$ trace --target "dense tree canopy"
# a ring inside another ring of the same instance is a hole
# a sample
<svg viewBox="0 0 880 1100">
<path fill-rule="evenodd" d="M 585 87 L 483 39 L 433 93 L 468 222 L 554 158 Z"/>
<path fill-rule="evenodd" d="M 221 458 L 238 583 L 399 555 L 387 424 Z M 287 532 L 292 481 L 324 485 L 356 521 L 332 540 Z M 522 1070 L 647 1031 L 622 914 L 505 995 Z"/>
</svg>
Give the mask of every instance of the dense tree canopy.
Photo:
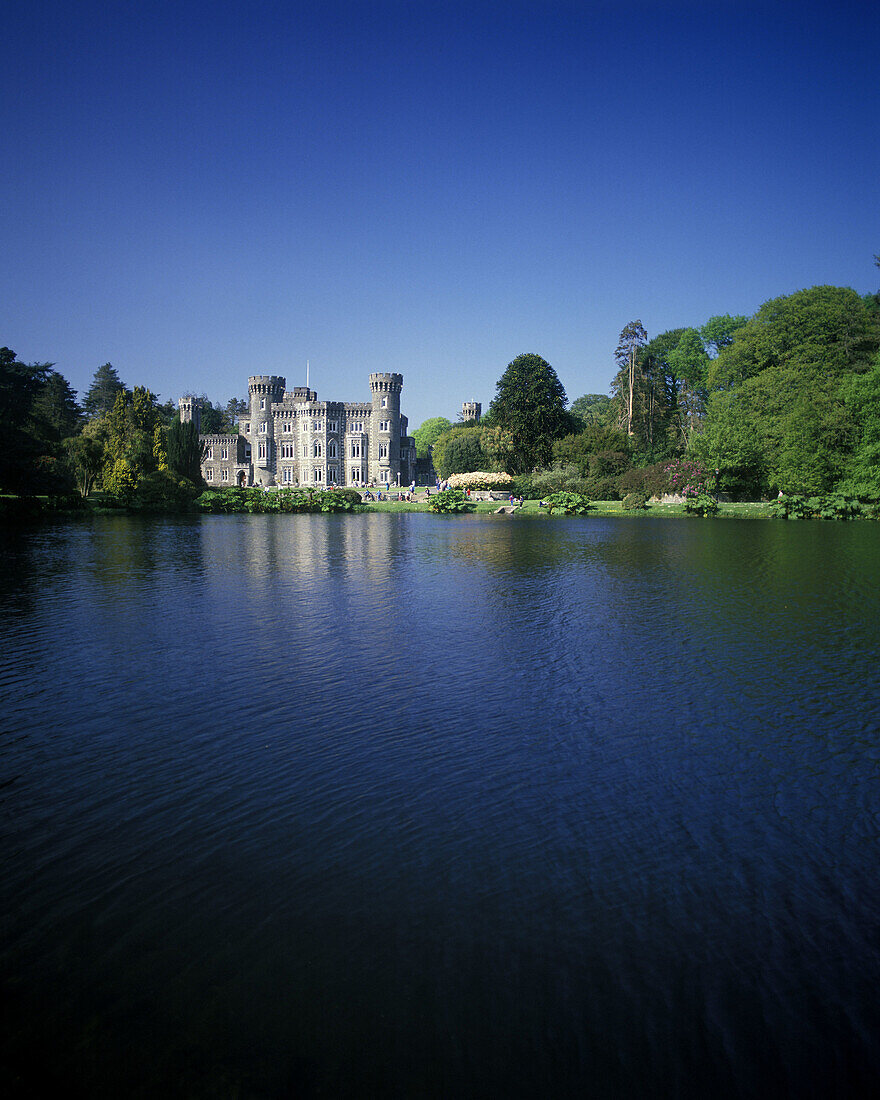
<svg viewBox="0 0 880 1100">
<path fill-rule="evenodd" d="M 437 416 L 424 421 L 421 426 L 412 433 L 416 447 L 416 453 L 419 458 L 426 458 L 429 454 L 432 447 L 440 435 L 448 431 L 453 426 L 450 420 L 442 416 Z"/>
<path fill-rule="evenodd" d="M 612 402 L 610 396 L 603 394 L 585 394 L 573 401 L 570 407 L 570 413 L 575 419 L 577 426 L 582 429 L 591 424 L 604 423 L 608 422 L 613 415 Z"/>
<path fill-rule="evenodd" d="M 83 409 L 87 417 L 91 418 L 110 413 L 114 406 L 117 394 L 125 388 L 115 369 L 110 363 L 106 363 L 96 370 L 92 383 L 83 400 Z"/>
<path fill-rule="evenodd" d="M 564 387 L 552 367 L 538 354 L 522 354 L 511 362 L 497 383 L 496 394 L 489 411 L 492 425 L 508 435 L 509 444 L 503 457 L 507 472 L 513 474 L 524 473 L 536 467 L 548 465 L 552 458 L 552 443 L 571 431 L 572 421 L 566 411 L 566 396 Z"/>
<path fill-rule="evenodd" d="M 483 429 L 478 425 L 464 424 L 453 426 L 434 441 L 432 458 L 434 469 L 441 478 L 446 478 L 455 473 L 465 473 L 492 469 L 491 459 L 483 447 Z"/>
</svg>

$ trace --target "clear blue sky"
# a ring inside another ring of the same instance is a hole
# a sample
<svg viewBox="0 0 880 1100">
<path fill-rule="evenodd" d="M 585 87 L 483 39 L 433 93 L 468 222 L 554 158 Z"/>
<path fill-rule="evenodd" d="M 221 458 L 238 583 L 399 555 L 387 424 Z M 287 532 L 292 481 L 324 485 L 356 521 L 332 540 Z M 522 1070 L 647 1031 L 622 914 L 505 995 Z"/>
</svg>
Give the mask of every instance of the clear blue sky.
<svg viewBox="0 0 880 1100">
<path fill-rule="evenodd" d="M 759 0 L 427 3 L 416 0 L 172 3 L 14 2 L 2 19 L 0 227 L 4 259 L 0 289 L 0 340 L 26 361 L 51 361 L 82 394 L 98 366 L 110 360 L 128 385 L 145 384 L 164 398 L 195 390 L 222 402 L 245 391 L 248 374 L 275 373 L 303 385 L 308 358 L 312 385 L 324 399 L 366 400 L 368 372 L 386 370 L 405 374 L 403 407 L 413 428 L 433 414 L 456 417 L 466 398 L 489 403 L 502 370 L 518 353 L 539 352 L 555 367 L 570 397 L 608 390 L 618 334 L 626 322 L 640 318 L 650 335 L 726 312 L 752 314 L 766 299 L 823 282 L 873 292 L 880 283 L 871 255 L 880 251 L 880 5 Z"/>
</svg>

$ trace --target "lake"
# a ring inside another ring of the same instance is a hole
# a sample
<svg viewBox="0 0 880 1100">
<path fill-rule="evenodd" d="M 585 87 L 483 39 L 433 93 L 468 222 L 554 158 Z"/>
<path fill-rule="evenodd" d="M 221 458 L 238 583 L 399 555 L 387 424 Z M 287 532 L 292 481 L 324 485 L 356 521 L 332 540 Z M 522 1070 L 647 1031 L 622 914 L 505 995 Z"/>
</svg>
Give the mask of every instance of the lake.
<svg viewBox="0 0 880 1100">
<path fill-rule="evenodd" d="M 331 516 L 106 517 L 0 533 L 0 827 L 2 831 L 2 1071 L 6 1095 L 324 1097 L 850 1097 L 867 1093 L 880 1074 L 880 675 L 880 524 L 859 523 L 372 514 Z"/>
</svg>

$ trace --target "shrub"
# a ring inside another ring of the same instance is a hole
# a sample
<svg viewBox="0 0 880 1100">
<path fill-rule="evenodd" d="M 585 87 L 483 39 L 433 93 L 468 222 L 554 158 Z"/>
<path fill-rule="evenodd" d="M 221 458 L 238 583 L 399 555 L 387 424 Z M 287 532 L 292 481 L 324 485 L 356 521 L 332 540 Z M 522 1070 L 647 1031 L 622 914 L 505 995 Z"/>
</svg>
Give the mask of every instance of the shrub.
<svg viewBox="0 0 880 1100">
<path fill-rule="evenodd" d="M 623 494 L 618 477 L 608 477 L 604 478 L 590 478 L 584 483 L 583 494 L 592 500 L 620 500 Z"/>
<path fill-rule="evenodd" d="M 531 489 L 539 497 L 556 492 L 567 491 L 584 495 L 587 493 L 588 483 L 581 475 L 577 466 L 573 464 L 556 464 L 551 467 L 537 471 L 531 475 Z"/>
<path fill-rule="evenodd" d="M 666 471 L 671 491 L 680 494 L 686 498 L 698 498 L 702 495 L 709 495 L 715 488 L 717 471 L 711 469 L 700 460 L 682 458 L 674 460 L 666 464 Z"/>
<path fill-rule="evenodd" d="M 669 465 L 669 461 L 661 461 L 645 467 L 635 468 L 628 470 L 620 476 L 617 483 L 623 495 L 632 492 L 643 492 L 646 497 L 661 496 L 670 492 L 671 488 L 667 469 Z"/>
<path fill-rule="evenodd" d="M 337 497 L 348 501 L 354 506 L 358 506 L 363 503 L 361 494 L 357 489 L 341 487 L 331 490 Z"/>
<path fill-rule="evenodd" d="M 768 509 L 770 515 L 777 518 L 790 519 L 812 518 L 813 514 L 813 508 L 809 502 L 799 495 L 791 495 L 784 495 L 772 501 Z"/>
<path fill-rule="evenodd" d="M 453 489 L 469 489 L 473 491 L 513 491 L 515 483 L 512 476 L 503 472 L 496 472 L 476 471 L 476 472 L 452 474 L 448 479 L 448 486 Z"/>
<path fill-rule="evenodd" d="M 638 510 L 647 508 L 647 498 L 643 492 L 633 492 L 628 494 L 623 498 L 622 507 L 625 510 Z"/>
<path fill-rule="evenodd" d="M 703 493 L 695 497 L 688 497 L 685 502 L 685 510 L 687 514 L 702 516 L 704 518 L 716 515 L 720 509 L 717 500 L 713 497 L 705 493 Z"/>
<path fill-rule="evenodd" d="M 353 490 L 282 489 L 268 492 L 256 487 L 246 488 L 231 487 L 219 490 L 208 490 L 199 497 L 195 504 L 200 510 L 213 513 L 281 513 L 285 514 L 330 513 L 352 511 L 361 504 L 360 494 Z"/>
<path fill-rule="evenodd" d="M 167 469 L 152 472 L 141 477 L 136 486 L 126 499 L 131 507 L 139 511 L 156 512 L 184 512 L 192 509 L 194 501 L 199 494 L 199 489 L 194 483 Z"/>
<path fill-rule="evenodd" d="M 457 489 L 447 489 L 431 496 L 428 506 L 431 512 L 446 514 L 470 512 L 476 505 L 466 497 L 465 493 Z"/>
<path fill-rule="evenodd" d="M 549 495 L 546 500 L 548 511 L 551 515 L 555 508 L 567 515 L 581 515 L 593 510 L 593 506 L 588 497 L 582 494 L 563 491 Z"/>
<path fill-rule="evenodd" d="M 863 515 L 864 509 L 862 505 L 857 499 L 834 493 L 818 499 L 816 511 L 821 519 L 848 520 Z"/>
</svg>

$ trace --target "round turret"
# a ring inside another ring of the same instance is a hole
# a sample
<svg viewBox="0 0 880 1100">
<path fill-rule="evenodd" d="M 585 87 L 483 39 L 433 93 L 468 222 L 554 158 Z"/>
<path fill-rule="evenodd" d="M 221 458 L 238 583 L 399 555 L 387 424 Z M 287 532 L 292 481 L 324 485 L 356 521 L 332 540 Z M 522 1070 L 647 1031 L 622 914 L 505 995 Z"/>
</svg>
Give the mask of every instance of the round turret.
<svg viewBox="0 0 880 1100">
<path fill-rule="evenodd" d="M 369 475 L 379 483 L 396 484 L 401 471 L 400 458 L 400 395 L 403 383 L 403 375 L 395 373 L 375 373 L 370 375 L 372 402 Z"/>
<path fill-rule="evenodd" d="M 250 376 L 248 382 L 250 409 L 250 432 L 248 438 L 250 443 L 255 482 L 265 486 L 273 483 L 275 466 L 274 420 L 271 404 L 283 401 L 286 384 L 285 378 L 278 376 Z"/>
</svg>

